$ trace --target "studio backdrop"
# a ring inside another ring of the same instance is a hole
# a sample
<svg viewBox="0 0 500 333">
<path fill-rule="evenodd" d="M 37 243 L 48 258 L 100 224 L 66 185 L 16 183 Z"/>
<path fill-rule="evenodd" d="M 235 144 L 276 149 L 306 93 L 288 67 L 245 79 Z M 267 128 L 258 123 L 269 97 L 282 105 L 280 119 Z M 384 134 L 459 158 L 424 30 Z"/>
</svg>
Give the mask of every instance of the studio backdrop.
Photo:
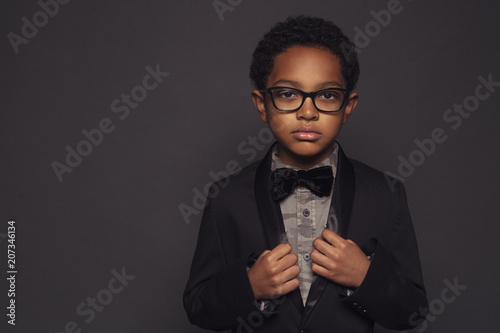
<svg viewBox="0 0 500 333">
<path fill-rule="evenodd" d="M 499 252 L 498 195 L 499 181 L 500 65 L 498 3 L 493 1 L 440 0 L 312 1 L 217 0 L 195 1 L 137 1 L 3 0 L 0 5 L 1 58 L 0 121 L 0 332 L 183 332 L 204 332 L 188 322 L 182 303 L 182 293 L 188 276 L 209 183 L 262 158 L 273 140 L 251 103 L 248 73 L 252 51 L 264 33 L 275 23 L 291 15 L 306 14 L 332 20 L 355 42 L 361 65 L 358 106 L 338 139 L 349 157 L 358 159 L 399 180 L 405 184 L 418 243 L 431 312 L 417 332 L 496 332 Z M 378 326 L 376 332 L 389 332 Z"/>
</svg>

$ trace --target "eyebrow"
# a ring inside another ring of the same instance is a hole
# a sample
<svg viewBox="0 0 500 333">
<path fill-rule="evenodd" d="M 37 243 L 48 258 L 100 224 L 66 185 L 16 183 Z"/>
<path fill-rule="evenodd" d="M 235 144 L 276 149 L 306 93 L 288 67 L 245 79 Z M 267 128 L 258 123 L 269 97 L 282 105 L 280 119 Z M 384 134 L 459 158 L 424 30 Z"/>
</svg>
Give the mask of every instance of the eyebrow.
<svg viewBox="0 0 500 333">
<path fill-rule="evenodd" d="M 281 80 L 276 81 L 270 86 L 275 86 L 279 84 L 282 85 L 290 85 L 293 87 L 299 87 L 301 86 L 299 82 L 293 80 L 283 79 Z M 341 88 L 343 87 L 339 82 L 335 81 L 327 81 L 329 82 L 324 82 L 319 85 L 319 89 L 334 86 Z"/>
</svg>

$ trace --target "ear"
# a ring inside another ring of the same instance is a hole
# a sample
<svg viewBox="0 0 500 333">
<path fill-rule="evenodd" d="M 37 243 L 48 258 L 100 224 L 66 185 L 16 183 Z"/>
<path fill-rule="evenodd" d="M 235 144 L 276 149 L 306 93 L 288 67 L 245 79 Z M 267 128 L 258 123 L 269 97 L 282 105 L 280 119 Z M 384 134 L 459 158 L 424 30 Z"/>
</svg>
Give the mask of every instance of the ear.
<svg viewBox="0 0 500 333">
<path fill-rule="evenodd" d="M 259 114 L 262 121 L 263 122 L 267 123 L 268 122 L 267 117 L 265 106 L 264 94 L 261 91 L 257 90 L 252 90 L 251 93 L 251 97 L 254 104 Z"/>
<path fill-rule="evenodd" d="M 359 97 L 358 93 L 354 92 L 349 95 L 348 100 L 346 104 L 343 116 L 342 123 L 343 124 L 345 124 L 354 110 L 357 105 Z"/>
</svg>

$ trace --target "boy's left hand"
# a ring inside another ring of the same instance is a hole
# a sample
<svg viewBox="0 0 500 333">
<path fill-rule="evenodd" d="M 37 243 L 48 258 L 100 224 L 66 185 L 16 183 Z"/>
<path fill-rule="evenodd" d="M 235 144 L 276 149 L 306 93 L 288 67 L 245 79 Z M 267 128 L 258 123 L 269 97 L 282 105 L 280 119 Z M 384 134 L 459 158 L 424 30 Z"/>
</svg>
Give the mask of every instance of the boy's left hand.
<svg viewBox="0 0 500 333">
<path fill-rule="evenodd" d="M 346 240 L 338 235 L 330 229 L 325 229 L 322 233 L 322 237 L 317 238 L 312 242 L 315 249 L 311 252 L 312 266 L 312 271 L 317 274 L 346 287 L 356 288 L 360 286 L 368 270 L 370 261 L 359 247 L 350 239 Z"/>
</svg>

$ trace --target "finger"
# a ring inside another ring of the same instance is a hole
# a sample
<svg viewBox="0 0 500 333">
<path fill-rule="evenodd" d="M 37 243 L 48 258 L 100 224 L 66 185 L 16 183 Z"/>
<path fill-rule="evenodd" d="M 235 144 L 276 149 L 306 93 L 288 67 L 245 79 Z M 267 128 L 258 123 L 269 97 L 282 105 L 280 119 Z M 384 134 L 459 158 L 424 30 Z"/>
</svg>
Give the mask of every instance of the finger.
<svg viewBox="0 0 500 333">
<path fill-rule="evenodd" d="M 262 252 L 258 258 L 257 261 L 261 260 L 261 259 L 267 255 L 267 254 L 271 252 L 270 250 L 266 250 Z"/>
<path fill-rule="evenodd" d="M 280 275 L 280 280 L 281 278 L 282 283 L 286 283 L 286 282 L 295 278 L 299 275 L 300 271 L 300 267 L 296 265 L 290 267 L 282 272 Z"/>
<path fill-rule="evenodd" d="M 311 258 L 315 264 L 319 265 L 329 270 L 334 269 L 335 265 L 335 261 L 316 250 L 311 251 Z"/>
<path fill-rule="evenodd" d="M 313 241 L 313 245 L 315 249 L 323 254 L 328 256 L 332 256 L 334 254 L 335 248 L 334 246 L 328 243 L 324 240 L 320 238 L 318 238 Z"/>
<path fill-rule="evenodd" d="M 293 247 L 289 244 L 287 243 L 283 243 L 278 245 L 271 251 L 271 253 L 269 255 L 269 259 L 274 260 L 279 260 L 283 257 L 291 252 L 292 248 Z"/>
<path fill-rule="evenodd" d="M 323 277 L 327 278 L 331 278 L 332 274 L 333 275 L 331 271 L 330 271 L 324 267 L 315 263 L 312 263 L 311 268 L 313 272 Z"/>
<path fill-rule="evenodd" d="M 289 253 L 280 259 L 280 267 L 284 268 L 283 269 L 283 270 L 287 268 L 297 264 L 298 260 L 298 259 L 297 255 L 293 253 Z"/>
<path fill-rule="evenodd" d="M 322 233 L 322 237 L 328 242 L 334 246 L 345 241 L 346 240 L 333 231 L 329 229 L 324 229 Z"/>
<path fill-rule="evenodd" d="M 299 287 L 299 280 L 296 278 L 295 278 L 283 284 L 282 295 L 286 294 L 294 290 Z"/>
<path fill-rule="evenodd" d="M 297 264 L 298 260 L 298 258 L 296 254 L 290 253 L 275 262 L 275 267 L 277 272 L 281 272 Z"/>
</svg>

